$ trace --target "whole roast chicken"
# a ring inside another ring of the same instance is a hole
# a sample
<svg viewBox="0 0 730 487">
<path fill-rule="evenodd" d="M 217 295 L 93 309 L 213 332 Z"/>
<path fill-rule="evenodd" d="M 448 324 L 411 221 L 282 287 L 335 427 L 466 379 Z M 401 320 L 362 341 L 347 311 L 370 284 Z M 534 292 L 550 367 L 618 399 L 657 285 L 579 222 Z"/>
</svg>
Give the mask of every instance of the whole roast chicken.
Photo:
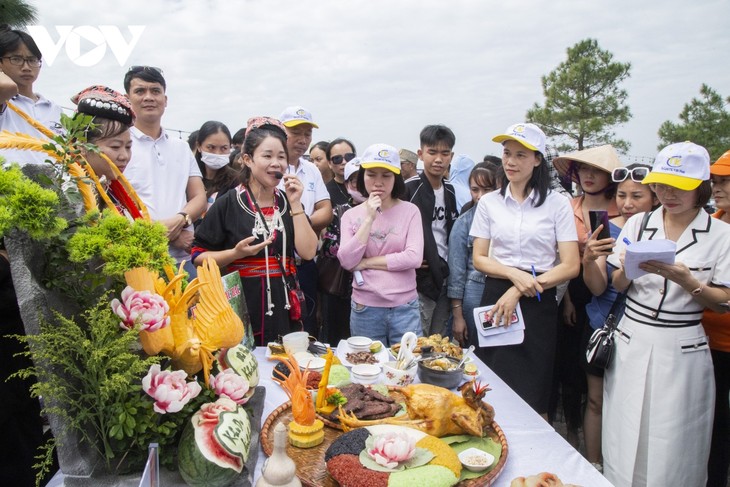
<svg viewBox="0 0 730 487">
<path fill-rule="evenodd" d="M 414 428 L 437 437 L 466 434 L 480 437 L 489 436 L 496 439 L 496 433 L 491 426 L 494 419 L 494 408 L 482 400 L 489 388 L 470 381 L 460 388 L 461 396 L 444 388 L 427 384 L 413 384 L 400 389 L 405 398 L 407 415 L 370 421 L 358 419 L 340 410 L 340 421 L 346 429 L 379 424 L 397 424 Z"/>
</svg>

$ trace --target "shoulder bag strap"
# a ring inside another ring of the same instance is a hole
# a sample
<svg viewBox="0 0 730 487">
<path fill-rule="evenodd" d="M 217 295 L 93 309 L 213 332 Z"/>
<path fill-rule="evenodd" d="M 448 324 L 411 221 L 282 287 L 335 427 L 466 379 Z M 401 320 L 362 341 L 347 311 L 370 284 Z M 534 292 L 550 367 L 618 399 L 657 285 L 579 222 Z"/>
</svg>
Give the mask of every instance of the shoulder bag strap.
<svg viewBox="0 0 730 487">
<path fill-rule="evenodd" d="M 616 327 L 616 316 L 621 308 L 623 307 L 628 291 L 633 283 L 632 282 L 624 292 L 618 294 L 610 310 L 606 320 L 605 325 L 611 331 Z M 653 210 L 645 213 L 641 223 L 637 240 L 638 242 L 642 239 L 644 230 L 646 229 L 650 217 L 653 213 Z"/>
</svg>

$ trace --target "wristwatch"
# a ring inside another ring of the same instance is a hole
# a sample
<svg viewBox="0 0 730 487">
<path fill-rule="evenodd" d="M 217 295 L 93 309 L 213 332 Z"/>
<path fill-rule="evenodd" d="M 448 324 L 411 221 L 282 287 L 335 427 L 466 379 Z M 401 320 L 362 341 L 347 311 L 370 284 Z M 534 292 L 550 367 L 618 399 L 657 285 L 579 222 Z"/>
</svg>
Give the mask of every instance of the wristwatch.
<svg viewBox="0 0 730 487">
<path fill-rule="evenodd" d="M 691 295 L 693 296 L 697 296 L 702 293 L 702 292 L 704 289 L 704 284 L 700 283 L 699 287 L 691 291 Z"/>
<path fill-rule="evenodd" d="M 183 216 L 185 220 L 185 227 L 191 226 L 193 223 L 188 214 L 184 212 L 179 212 L 178 214 Z"/>
</svg>

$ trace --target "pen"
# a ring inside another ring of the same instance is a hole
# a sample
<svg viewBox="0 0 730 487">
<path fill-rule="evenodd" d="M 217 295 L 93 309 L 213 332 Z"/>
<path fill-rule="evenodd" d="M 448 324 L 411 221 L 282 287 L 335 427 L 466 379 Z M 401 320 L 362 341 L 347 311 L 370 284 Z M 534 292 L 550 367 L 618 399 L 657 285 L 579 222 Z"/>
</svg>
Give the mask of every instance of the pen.
<svg viewBox="0 0 730 487">
<path fill-rule="evenodd" d="M 531 265 L 531 269 L 533 278 L 536 279 L 536 274 L 534 265 Z M 537 297 L 539 303 L 541 300 L 541 296 L 539 292 L 537 292 Z"/>
<path fill-rule="evenodd" d="M 630 245 L 631 245 L 631 241 L 627 238 L 625 237 L 624 236 L 623 241 L 627 246 Z"/>
</svg>

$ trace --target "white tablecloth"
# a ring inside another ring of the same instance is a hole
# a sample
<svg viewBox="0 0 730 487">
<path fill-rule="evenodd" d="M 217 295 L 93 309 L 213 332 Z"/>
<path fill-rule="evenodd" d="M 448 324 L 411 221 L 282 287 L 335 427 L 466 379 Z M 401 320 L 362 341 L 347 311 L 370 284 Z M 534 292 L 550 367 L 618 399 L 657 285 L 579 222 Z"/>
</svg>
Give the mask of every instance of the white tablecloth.
<svg viewBox="0 0 730 487">
<path fill-rule="evenodd" d="M 497 487 L 508 486 L 513 478 L 520 476 L 527 476 L 543 472 L 551 472 L 559 476 L 563 482 L 588 487 L 611 487 L 610 483 L 547 423 L 482 362 L 476 358 L 476 363 L 481 373 L 479 380 L 490 385 L 492 390 L 486 394 L 485 400 L 495 408 L 496 414 L 495 419 L 506 435 L 509 451 L 507 462 L 501 474 L 493 485 Z M 266 387 L 267 392 L 263 414 L 261 421 L 262 425 L 271 412 L 287 400 L 282 388 L 271 380 L 272 372 L 275 363 L 265 357 L 266 349 L 260 347 L 254 352 L 259 362 L 260 384 Z M 259 455 L 254 478 L 259 479 L 265 457 L 259 445 Z M 48 486 L 56 487 L 63 485 L 63 476 L 59 471 Z"/>
<path fill-rule="evenodd" d="M 488 384 L 492 390 L 486 394 L 485 400 L 495 408 L 496 414 L 495 419 L 503 430 L 507 439 L 509 451 L 507 463 L 493 486 L 508 486 L 513 478 L 545 472 L 551 472 L 559 476 L 564 483 L 570 483 L 587 487 L 599 487 L 612 485 L 577 451 L 482 362 L 476 358 L 476 363 L 481 372 L 480 381 Z M 275 363 L 265 358 L 265 348 L 258 347 L 255 352 L 259 365 L 261 379 L 260 384 L 266 387 L 267 393 L 262 420 L 262 424 L 272 411 L 288 399 L 282 389 L 270 379 Z M 265 455 L 260 450 L 255 479 L 260 475 Z"/>
</svg>

